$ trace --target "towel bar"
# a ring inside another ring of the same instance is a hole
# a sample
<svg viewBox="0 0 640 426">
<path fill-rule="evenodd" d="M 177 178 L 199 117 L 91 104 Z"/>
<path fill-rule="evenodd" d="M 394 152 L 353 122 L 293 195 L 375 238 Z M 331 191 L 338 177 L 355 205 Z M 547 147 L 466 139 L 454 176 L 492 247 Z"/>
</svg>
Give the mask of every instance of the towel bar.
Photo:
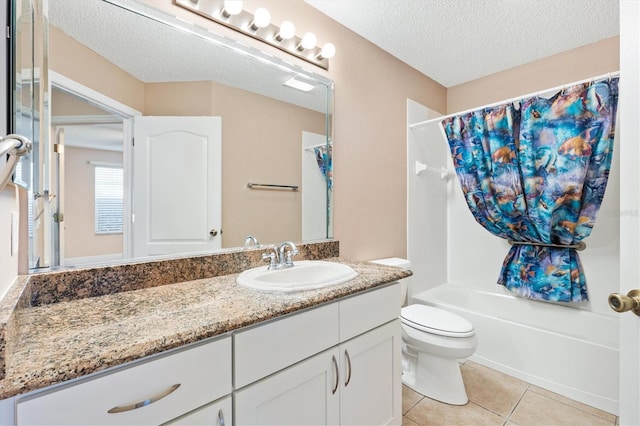
<svg viewBox="0 0 640 426">
<path fill-rule="evenodd" d="M 247 187 L 250 189 L 270 189 L 285 190 L 298 191 L 299 186 L 295 185 L 287 185 L 269 184 L 251 183 L 247 183 Z"/>
</svg>

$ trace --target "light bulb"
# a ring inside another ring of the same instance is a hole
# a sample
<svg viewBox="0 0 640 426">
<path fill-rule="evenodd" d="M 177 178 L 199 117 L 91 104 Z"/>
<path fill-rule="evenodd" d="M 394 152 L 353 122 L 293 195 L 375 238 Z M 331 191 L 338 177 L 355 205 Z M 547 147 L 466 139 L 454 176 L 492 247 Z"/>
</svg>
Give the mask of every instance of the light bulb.
<svg viewBox="0 0 640 426">
<path fill-rule="evenodd" d="M 313 33 L 309 32 L 305 34 L 304 35 L 300 44 L 298 47 L 298 50 L 311 49 L 315 47 L 317 43 L 317 39 L 315 35 Z"/>
<path fill-rule="evenodd" d="M 288 40 L 294 37 L 295 35 L 295 27 L 293 23 L 289 21 L 284 21 L 281 25 L 278 33 L 275 37 L 276 41 Z"/>
<path fill-rule="evenodd" d="M 319 55 L 319 59 L 328 59 L 333 58 L 336 52 L 336 48 L 335 47 L 332 43 L 328 42 L 323 45 L 321 51 Z"/>
<path fill-rule="evenodd" d="M 236 15 L 242 12 L 242 6 L 243 8 L 242 0 L 224 0 L 223 7 L 221 13 L 226 19 L 233 15 Z"/>
<path fill-rule="evenodd" d="M 261 8 L 257 8 L 254 14 L 254 18 L 250 26 L 251 30 L 255 31 L 259 29 L 259 28 L 263 28 L 269 26 L 271 20 L 271 16 L 269 11 L 265 8 L 259 7 Z"/>
</svg>

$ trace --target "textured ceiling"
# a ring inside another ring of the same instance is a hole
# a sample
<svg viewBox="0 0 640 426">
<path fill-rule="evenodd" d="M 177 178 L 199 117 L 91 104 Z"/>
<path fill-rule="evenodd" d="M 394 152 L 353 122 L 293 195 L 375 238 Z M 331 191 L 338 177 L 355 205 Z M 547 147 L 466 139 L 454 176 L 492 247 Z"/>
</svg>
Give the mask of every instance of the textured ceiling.
<svg viewBox="0 0 640 426">
<path fill-rule="evenodd" d="M 325 14 L 446 87 L 450 87 L 555 54 L 589 44 L 619 34 L 619 0 L 305 0 L 311 5 Z"/>
<path fill-rule="evenodd" d="M 311 5 L 446 87 L 456 85 L 619 34 L 619 0 L 305 0 Z M 231 48 L 223 48 L 208 40 L 211 34 L 203 30 L 196 36 L 126 11 L 114 5 L 98 0 L 49 0 L 50 22 L 144 82 L 202 80 L 212 80 L 320 111 L 324 109 L 326 88 L 320 85 L 310 93 L 299 92 L 280 85 L 292 75 L 275 67 L 261 67 L 260 62 L 240 55 Z"/>
</svg>

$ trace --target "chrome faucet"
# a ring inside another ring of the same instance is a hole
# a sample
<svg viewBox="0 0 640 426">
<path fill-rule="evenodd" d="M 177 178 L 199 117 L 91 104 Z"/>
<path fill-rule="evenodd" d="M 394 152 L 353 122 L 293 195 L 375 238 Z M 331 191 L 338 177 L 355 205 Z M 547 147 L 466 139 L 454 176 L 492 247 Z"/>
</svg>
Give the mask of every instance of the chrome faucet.
<svg viewBox="0 0 640 426">
<path fill-rule="evenodd" d="M 291 241 L 286 241 L 281 244 L 279 248 L 279 262 L 282 267 L 293 267 L 294 265 L 291 258 L 299 253 L 297 246 Z M 289 247 L 289 250 L 286 248 Z"/>
<path fill-rule="evenodd" d="M 291 241 L 285 241 L 277 248 L 273 246 L 271 252 L 262 253 L 262 259 L 269 262 L 268 269 L 281 269 L 293 267 L 294 264 L 291 258 L 299 253 L 297 246 Z"/>
<path fill-rule="evenodd" d="M 245 238 L 244 243 L 245 248 L 246 247 L 257 246 L 259 245 L 258 239 L 255 236 L 251 235 L 249 235 Z"/>
</svg>

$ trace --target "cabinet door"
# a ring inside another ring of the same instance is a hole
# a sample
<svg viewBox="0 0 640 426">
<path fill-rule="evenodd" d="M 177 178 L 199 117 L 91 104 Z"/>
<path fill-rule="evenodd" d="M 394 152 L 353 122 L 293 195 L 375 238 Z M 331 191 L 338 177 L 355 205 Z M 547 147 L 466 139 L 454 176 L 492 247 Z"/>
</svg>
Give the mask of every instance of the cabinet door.
<svg viewBox="0 0 640 426">
<path fill-rule="evenodd" d="M 397 319 L 340 345 L 340 354 L 341 366 L 340 370 L 341 390 L 340 419 L 342 425 L 398 425 L 402 424 L 401 351 L 401 322 Z"/>
<path fill-rule="evenodd" d="M 240 390 L 235 393 L 235 424 L 239 426 L 244 425 L 280 426 L 289 425 L 301 426 L 308 425 L 339 425 L 340 391 L 338 365 L 338 349 L 334 348 L 326 351 Z"/>
<path fill-rule="evenodd" d="M 178 418 L 162 425 L 163 426 L 199 426 L 203 425 L 218 426 L 233 426 L 232 409 L 232 396 L 227 396 Z"/>
</svg>

